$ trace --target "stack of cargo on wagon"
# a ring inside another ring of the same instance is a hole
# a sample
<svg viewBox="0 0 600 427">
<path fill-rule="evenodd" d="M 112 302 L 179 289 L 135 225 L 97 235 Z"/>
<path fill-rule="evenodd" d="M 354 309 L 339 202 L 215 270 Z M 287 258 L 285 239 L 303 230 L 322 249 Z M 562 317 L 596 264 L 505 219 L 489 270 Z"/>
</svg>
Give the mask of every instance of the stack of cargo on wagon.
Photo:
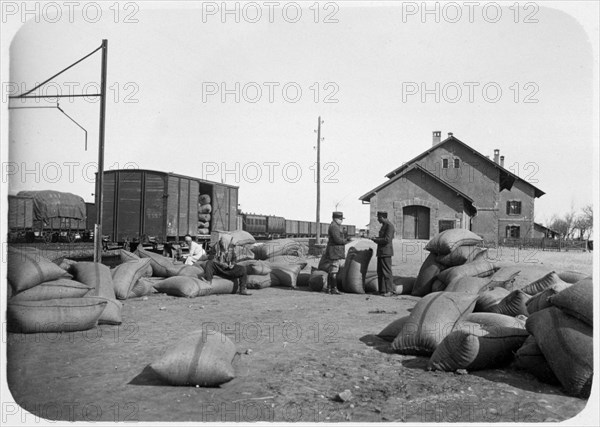
<svg viewBox="0 0 600 427">
<path fill-rule="evenodd" d="M 41 191 L 21 191 L 15 196 L 9 196 L 9 216 L 8 220 L 9 234 L 9 241 L 17 241 L 23 239 L 28 242 L 33 242 L 37 236 L 47 242 L 56 241 L 62 239 L 72 242 L 82 235 L 86 228 L 86 206 L 83 198 L 75 194 L 48 190 Z"/>
<path fill-rule="evenodd" d="M 237 229 L 238 187 L 209 181 L 173 173 L 141 169 L 123 169 L 104 172 L 103 190 L 103 237 L 111 242 L 133 246 L 140 244 L 151 245 L 156 247 L 165 243 L 182 241 L 187 233 L 197 240 L 210 239 L 210 233 L 217 230 L 228 231 Z"/>
</svg>

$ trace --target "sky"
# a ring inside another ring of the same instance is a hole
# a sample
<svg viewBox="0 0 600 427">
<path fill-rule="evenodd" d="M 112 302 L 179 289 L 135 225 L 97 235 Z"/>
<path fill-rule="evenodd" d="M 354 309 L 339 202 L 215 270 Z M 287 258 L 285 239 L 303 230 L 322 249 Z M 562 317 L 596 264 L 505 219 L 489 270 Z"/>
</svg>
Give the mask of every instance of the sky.
<svg viewBox="0 0 600 427">
<path fill-rule="evenodd" d="M 418 1 L 392 4 L 331 2 L 305 3 L 299 14 L 295 3 L 282 2 L 270 11 L 264 3 L 228 3 L 233 13 L 226 13 L 219 1 L 192 4 L 123 2 L 120 12 L 106 3 L 100 17 L 95 7 L 68 9 L 63 2 L 41 10 L 40 18 L 18 23 L 27 16 L 16 1 L 3 15 L 19 28 L 10 45 L 8 66 L 3 65 L 3 126 L 6 122 L 7 95 L 23 93 L 101 45 L 102 38 L 108 40 L 108 97 L 106 115 L 105 169 L 132 167 L 174 172 L 239 186 L 239 204 L 244 212 L 280 215 L 289 219 L 314 220 L 316 201 L 315 167 L 318 117 L 322 118 L 321 220 L 328 221 L 332 210 L 343 210 L 348 224 L 366 227 L 370 209 L 357 198 L 387 180 L 383 176 L 430 147 L 434 130 L 450 133 L 486 156 L 498 148 L 505 157 L 505 167 L 547 193 L 535 202 L 535 221 L 546 224 L 552 216 L 592 203 L 597 192 L 598 10 L 597 2 L 485 3 L 471 9 L 464 3 L 428 3 L 429 14 Z M 10 191 L 52 189 L 73 192 L 92 202 L 98 148 L 99 104 L 95 98 L 60 99 L 60 107 L 88 131 L 87 152 L 84 146 L 84 132 L 56 109 L 12 109 L 8 118 L 8 146 L 3 144 L 3 183 Z M 96 54 L 52 81 L 53 85 L 36 93 L 95 93 L 99 87 L 100 55 Z M 57 102 L 10 100 L 10 106 L 54 106 Z M 264 6 L 259 17 L 255 4 Z M 240 8 L 236 23 L 235 4 Z"/>
</svg>

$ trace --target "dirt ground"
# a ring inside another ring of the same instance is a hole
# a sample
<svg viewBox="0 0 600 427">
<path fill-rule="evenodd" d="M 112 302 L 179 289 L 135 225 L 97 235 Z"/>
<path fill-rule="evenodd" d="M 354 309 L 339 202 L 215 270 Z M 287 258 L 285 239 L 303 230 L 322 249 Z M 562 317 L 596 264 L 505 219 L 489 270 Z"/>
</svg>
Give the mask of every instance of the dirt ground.
<svg viewBox="0 0 600 427">
<path fill-rule="evenodd" d="M 172 297 L 161 294 L 124 301 L 122 326 L 102 325 L 90 331 L 58 334 L 9 334 L 7 338 L 8 383 L 15 402 L 37 416 L 50 419 L 91 421 L 302 422 L 556 422 L 571 418 L 583 410 L 587 402 L 564 394 L 560 388 L 541 383 L 528 373 L 507 368 L 473 372 L 464 375 L 426 371 L 427 358 L 394 354 L 387 343 L 374 335 L 395 319 L 407 314 L 420 298 L 408 296 L 383 297 L 368 295 L 347 294 L 335 296 L 311 292 L 307 289 L 268 288 L 252 291 L 253 296 L 217 295 L 188 299 Z M 240 354 L 235 358 L 236 379 L 217 388 L 175 387 L 162 384 L 148 367 L 153 360 L 188 333 L 200 329 L 222 331 L 234 341 Z M 494 256 L 505 261 L 538 262 L 555 266 L 557 270 L 572 269 L 592 274 L 592 253 L 560 253 L 504 250 Z M 395 274 L 403 276 L 416 276 L 421 263 L 427 253 L 398 241 L 394 261 Z M 336 401 L 335 395 L 349 389 L 352 397 L 346 402 Z"/>
</svg>

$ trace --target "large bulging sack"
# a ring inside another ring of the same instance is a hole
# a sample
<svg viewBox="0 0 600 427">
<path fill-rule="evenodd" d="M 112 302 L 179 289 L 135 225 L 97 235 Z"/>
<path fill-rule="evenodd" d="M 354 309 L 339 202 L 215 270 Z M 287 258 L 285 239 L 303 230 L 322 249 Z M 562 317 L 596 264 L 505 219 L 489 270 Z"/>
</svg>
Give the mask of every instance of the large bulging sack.
<svg viewBox="0 0 600 427">
<path fill-rule="evenodd" d="M 303 267 L 301 264 L 294 264 L 272 263 L 271 266 L 272 271 L 270 272 L 272 286 L 282 286 L 296 288 L 297 286 L 296 282 L 299 274 Z"/>
<path fill-rule="evenodd" d="M 438 274 L 437 278 L 442 281 L 447 285 L 462 277 L 486 277 L 492 275 L 495 270 L 494 264 L 486 260 L 477 260 L 477 261 L 446 269 Z"/>
<path fill-rule="evenodd" d="M 593 332 L 592 327 L 577 319 L 562 312 L 559 308 L 551 307 L 532 314 L 527 320 L 526 325 L 527 330 L 533 335 L 544 356 L 552 370 L 568 394 L 573 396 L 585 398 L 589 397 L 593 376 Z"/>
<path fill-rule="evenodd" d="M 344 292 L 363 294 L 365 293 L 364 285 L 368 266 L 373 254 L 373 250 L 369 248 L 365 250 L 357 250 L 354 248 L 350 248 L 346 259 L 343 278 L 342 280 Z"/>
<path fill-rule="evenodd" d="M 237 264 L 246 267 L 248 275 L 269 275 L 271 271 L 271 268 L 267 261 L 253 260 L 248 260 L 244 261 L 241 261 Z"/>
<path fill-rule="evenodd" d="M 167 277 L 184 276 L 189 277 L 202 278 L 204 274 L 204 271 L 202 267 L 191 265 L 179 264 L 175 265 L 174 265 L 166 269 L 167 273 Z"/>
<path fill-rule="evenodd" d="M 504 282 L 508 283 L 504 287 L 511 291 L 513 290 L 522 289 L 534 282 L 542 278 L 554 270 L 543 265 L 524 262 L 515 263 L 513 262 L 499 262 L 495 264 L 498 269 L 491 277 L 491 280 L 500 282 Z"/>
<path fill-rule="evenodd" d="M 519 289 L 527 294 L 532 296 L 537 294 L 554 285 L 559 283 L 563 283 L 559 276 L 553 271 L 549 273 Z"/>
<path fill-rule="evenodd" d="M 182 297 L 191 298 L 204 295 L 200 295 L 201 289 L 205 292 L 204 296 L 210 294 L 210 290 L 211 286 L 205 281 L 195 277 L 179 276 L 175 276 L 160 281 L 154 284 L 154 288 L 159 292 L 164 293 L 168 295 Z"/>
<path fill-rule="evenodd" d="M 128 295 L 128 299 L 131 298 L 136 298 L 145 296 L 150 295 L 157 292 L 153 285 L 157 281 L 150 278 L 143 277 L 138 280 L 130 290 Z"/>
<path fill-rule="evenodd" d="M 71 275 L 51 261 L 43 257 L 36 251 L 19 250 L 9 247 L 7 261 L 7 277 L 13 289 L 12 290 L 16 293 L 29 289 L 41 283 L 63 278 L 72 278 Z"/>
<path fill-rule="evenodd" d="M 502 314 L 510 316 L 524 315 L 526 316 L 529 314 L 527 308 L 527 302 L 531 297 L 527 294 L 520 290 L 516 290 L 511 292 L 506 296 L 495 306 L 491 307 L 490 312 Z"/>
<path fill-rule="evenodd" d="M 549 298 L 549 303 L 559 308 L 566 313 L 584 322 L 590 326 L 593 326 L 593 302 L 594 298 L 593 291 L 593 279 L 590 277 L 580 281 L 555 295 Z"/>
<path fill-rule="evenodd" d="M 515 354 L 514 368 L 518 369 L 525 370 L 532 374 L 540 381 L 550 384 L 559 384 L 559 382 L 544 356 L 541 350 L 537 344 L 533 335 L 530 335 L 523 344 L 517 351 Z"/>
<path fill-rule="evenodd" d="M 122 321 L 121 315 L 122 305 L 116 298 L 111 272 L 109 268 L 101 263 L 87 262 L 79 262 L 73 266 L 75 279 L 93 288 L 86 295 L 86 297 L 97 297 L 108 302 L 103 312 L 98 321 L 99 324 L 120 324 Z"/>
<path fill-rule="evenodd" d="M 169 384 L 179 386 L 192 386 L 215 387 L 227 382 L 235 377 L 235 372 L 232 363 L 237 350 L 231 340 L 222 333 L 206 331 L 195 331 L 173 345 L 169 345 L 162 356 L 149 365 L 158 375 L 162 379 Z"/>
<path fill-rule="evenodd" d="M 237 283 L 229 279 L 214 275 L 211 284 L 212 290 L 212 294 L 233 294 L 237 293 L 238 288 Z"/>
<path fill-rule="evenodd" d="M 122 248 L 119 252 L 121 263 L 126 263 L 124 262 L 140 259 L 140 257 L 136 254 L 123 249 Z"/>
<path fill-rule="evenodd" d="M 327 278 L 328 274 L 323 271 L 314 269 L 311 274 L 309 281 L 309 288 L 314 292 L 319 292 L 323 291 L 323 289 L 327 287 Z"/>
<path fill-rule="evenodd" d="M 574 284 L 588 277 L 590 277 L 588 274 L 576 271 L 568 270 L 567 271 L 563 271 L 558 273 L 559 278 L 565 282 L 572 284 Z"/>
<path fill-rule="evenodd" d="M 549 307 L 553 305 L 549 302 L 549 298 L 555 295 L 571 286 L 571 284 L 566 282 L 561 281 L 558 283 L 556 283 L 547 288 L 531 297 L 526 303 L 528 314 L 530 315 L 537 311 L 539 311 Z"/>
<path fill-rule="evenodd" d="M 141 277 L 150 277 L 152 274 L 152 269 L 149 258 L 144 259 L 130 260 L 119 265 L 111 271 L 116 299 L 127 299 L 132 288 Z"/>
<path fill-rule="evenodd" d="M 284 264 L 295 265 L 297 264 L 303 266 L 300 268 L 304 269 L 308 263 L 307 258 L 301 257 L 294 255 L 279 255 L 273 257 L 268 261 L 258 261 L 265 263 L 270 267 L 271 264 Z"/>
<path fill-rule="evenodd" d="M 260 244 L 256 244 L 251 249 L 257 260 L 269 260 L 276 256 L 285 255 L 293 255 L 302 257 L 306 257 L 308 253 L 308 249 L 307 246 L 292 239 L 276 239 Z"/>
<path fill-rule="evenodd" d="M 526 331 L 514 334 L 508 331 L 498 331 L 484 335 L 474 334 L 461 330 L 456 330 L 449 334 L 440 344 L 432 355 L 427 365 L 429 370 L 455 371 L 459 369 L 464 369 L 472 371 L 500 367 L 511 361 L 515 351 L 523 344 L 527 337 Z"/>
<path fill-rule="evenodd" d="M 384 340 L 392 343 L 401 331 L 404 325 L 408 321 L 409 317 L 408 315 L 400 318 L 392 322 L 388 325 L 380 332 L 376 335 L 380 338 Z"/>
<path fill-rule="evenodd" d="M 411 295 L 422 297 L 432 292 L 432 285 L 436 279 L 439 273 L 443 271 L 445 267 L 436 261 L 436 255 L 432 253 L 427 256 L 427 257 L 421 266 L 415 282 L 411 291 Z"/>
<path fill-rule="evenodd" d="M 447 255 L 457 248 L 463 246 L 473 246 L 483 241 L 481 237 L 474 233 L 468 230 L 459 228 L 446 230 L 438 234 L 428 242 L 425 248 L 427 250 L 438 255 Z"/>
<path fill-rule="evenodd" d="M 461 277 L 451 282 L 445 287 L 445 291 L 450 292 L 462 292 L 475 294 L 479 293 L 481 289 L 488 285 L 490 282 L 489 278 L 471 277 Z"/>
<path fill-rule="evenodd" d="M 247 287 L 250 289 L 263 289 L 271 286 L 271 278 L 269 274 L 265 275 L 247 275 Z"/>
<path fill-rule="evenodd" d="M 525 320 L 520 318 L 510 316 L 502 314 L 485 312 L 474 312 L 464 317 L 464 321 L 475 323 L 479 324 L 482 328 L 492 334 L 499 335 L 508 331 L 513 334 L 523 334 L 528 335 L 525 325 Z"/>
<path fill-rule="evenodd" d="M 484 259 L 488 249 L 474 246 L 461 246 L 455 249 L 447 255 L 438 255 L 435 260 L 446 267 L 452 267 L 462 265 L 477 260 Z"/>
<path fill-rule="evenodd" d="M 44 282 L 34 287 L 21 292 L 12 296 L 11 301 L 38 301 L 54 299 L 75 298 L 81 297 L 88 293 L 92 288 L 82 283 L 68 279 L 57 279 L 52 281 Z"/>
<path fill-rule="evenodd" d="M 392 348 L 397 352 L 403 354 L 430 355 L 444 338 L 451 332 L 458 321 L 472 312 L 478 295 L 450 292 L 438 292 L 429 294 L 418 301 L 398 335 L 392 344 Z"/>
<path fill-rule="evenodd" d="M 139 245 L 134 253 L 141 258 L 149 258 L 152 268 L 153 272 L 153 276 L 162 277 L 169 277 L 168 273 L 168 269 L 174 266 L 173 259 L 161 255 L 144 249 Z"/>
<path fill-rule="evenodd" d="M 497 305 L 501 301 L 511 292 L 506 289 L 501 287 L 498 287 L 491 290 L 486 290 L 479 293 L 477 301 L 474 310 L 476 312 L 491 312 L 493 307 Z"/>
<path fill-rule="evenodd" d="M 108 302 L 95 298 L 80 297 L 76 298 L 55 299 L 39 301 L 9 301 L 7 308 L 7 328 L 9 332 L 26 333 L 57 332 L 67 332 L 87 330 L 95 327 Z"/>
</svg>

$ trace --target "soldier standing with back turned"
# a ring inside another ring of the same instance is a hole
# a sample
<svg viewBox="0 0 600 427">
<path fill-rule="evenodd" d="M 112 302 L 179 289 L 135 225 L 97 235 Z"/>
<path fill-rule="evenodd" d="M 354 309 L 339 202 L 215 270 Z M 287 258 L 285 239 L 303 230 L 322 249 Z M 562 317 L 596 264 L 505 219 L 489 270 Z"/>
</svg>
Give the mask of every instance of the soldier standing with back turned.
<svg viewBox="0 0 600 427">
<path fill-rule="evenodd" d="M 395 291 L 393 283 L 392 262 L 392 257 L 394 253 L 393 248 L 393 241 L 395 230 L 394 226 L 387 218 L 387 212 L 383 211 L 377 211 L 377 220 L 382 225 L 379 231 L 379 236 L 371 238 L 377 245 L 377 269 L 379 293 L 383 296 L 388 297 L 394 295 Z"/>
<path fill-rule="evenodd" d="M 327 279 L 327 288 L 326 293 L 333 294 L 340 294 L 336 286 L 337 276 L 342 260 L 345 259 L 345 245 L 347 241 L 346 237 L 343 235 L 341 225 L 344 218 L 342 212 L 336 211 L 332 213 L 332 221 L 328 229 L 328 241 L 324 257 L 328 266 L 327 270 L 328 274 Z"/>
</svg>

